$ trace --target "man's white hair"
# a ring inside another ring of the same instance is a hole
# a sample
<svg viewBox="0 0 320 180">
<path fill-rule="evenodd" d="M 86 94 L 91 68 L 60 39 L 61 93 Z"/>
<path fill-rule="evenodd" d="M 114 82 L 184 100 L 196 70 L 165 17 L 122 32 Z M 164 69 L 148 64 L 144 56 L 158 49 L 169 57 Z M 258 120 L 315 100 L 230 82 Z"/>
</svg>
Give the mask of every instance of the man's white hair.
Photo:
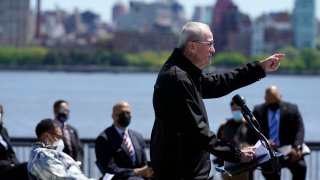
<svg viewBox="0 0 320 180">
<path fill-rule="evenodd" d="M 179 49 L 184 50 L 186 45 L 189 41 L 202 41 L 203 39 L 205 30 L 209 29 L 210 31 L 210 27 L 206 24 L 199 22 L 188 22 L 182 27 L 180 36 L 179 41 L 178 48 L 181 48 Z"/>
</svg>

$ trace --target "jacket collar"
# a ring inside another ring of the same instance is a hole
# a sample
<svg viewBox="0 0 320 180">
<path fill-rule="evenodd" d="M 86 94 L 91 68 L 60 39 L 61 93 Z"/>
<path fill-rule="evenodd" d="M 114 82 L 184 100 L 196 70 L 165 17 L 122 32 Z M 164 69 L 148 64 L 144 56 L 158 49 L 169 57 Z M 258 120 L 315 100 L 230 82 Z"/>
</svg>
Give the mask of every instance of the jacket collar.
<svg viewBox="0 0 320 180">
<path fill-rule="evenodd" d="M 195 66 L 189 59 L 184 56 L 179 48 L 175 48 L 170 58 L 168 59 L 174 64 L 172 65 L 177 65 L 183 70 L 187 72 L 190 76 L 195 77 L 200 77 L 202 74 L 202 70 Z"/>
</svg>

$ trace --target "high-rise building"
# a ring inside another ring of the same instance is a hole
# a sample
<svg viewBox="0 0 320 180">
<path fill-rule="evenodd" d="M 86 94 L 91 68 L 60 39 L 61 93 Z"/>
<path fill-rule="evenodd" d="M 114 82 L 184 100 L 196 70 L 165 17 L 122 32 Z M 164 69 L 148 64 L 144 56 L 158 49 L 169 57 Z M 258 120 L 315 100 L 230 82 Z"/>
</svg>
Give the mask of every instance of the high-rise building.
<svg viewBox="0 0 320 180">
<path fill-rule="evenodd" d="M 29 35 L 34 32 L 29 32 L 29 30 L 33 28 L 28 27 L 33 23 L 27 22 L 31 20 L 30 16 L 31 14 L 29 8 L 30 3 L 29 0 L 0 0 L 0 47 L 3 46 L 10 46 L 21 47 L 25 46 L 29 43 L 30 39 L 28 39 Z"/>
<path fill-rule="evenodd" d="M 212 6 L 196 6 L 194 12 L 192 19 L 194 21 L 206 23 L 206 24 L 211 25 L 212 21 L 211 18 L 212 20 L 212 8 L 213 10 Z"/>
<path fill-rule="evenodd" d="M 155 30 L 156 27 L 157 30 L 166 29 L 164 30 L 171 29 L 176 30 L 180 31 L 180 30 L 183 25 L 187 20 L 186 15 L 182 6 L 177 2 L 173 0 L 169 1 L 165 1 L 159 1 L 151 3 L 147 3 L 142 1 L 130 1 L 129 12 L 123 15 L 117 16 L 117 20 L 118 21 L 114 22 L 115 26 L 115 30 L 118 31 L 146 32 Z M 117 3 L 115 9 L 119 9 L 119 5 Z"/>
<path fill-rule="evenodd" d="M 298 49 L 309 48 L 315 49 L 316 45 L 316 28 L 315 7 L 315 0 L 295 0 L 294 11 L 293 9 L 294 27 L 294 44 Z"/>
<path fill-rule="evenodd" d="M 215 38 L 215 47 L 218 52 L 225 51 L 228 41 L 228 34 L 236 31 L 236 28 L 235 15 L 238 11 L 236 6 L 235 6 L 231 0 L 217 0 L 215 5 L 213 9 L 212 18 L 212 23 L 211 23 L 213 31 Z"/>
<path fill-rule="evenodd" d="M 115 4 L 112 9 L 112 20 L 113 24 L 118 24 L 118 22 L 120 18 L 128 13 L 127 10 L 127 9 L 124 3 L 118 2 L 120 3 Z"/>
<path fill-rule="evenodd" d="M 251 38 L 251 21 L 248 15 L 244 14 L 240 12 L 235 4 L 230 0 L 217 0 L 217 1 L 213 9 L 212 18 L 212 24 L 211 22 L 212 29 L 215 39 L 215 47 L 218 52 L 229 52 L 231 51 L 240 53 L 246 56 L 250 56 Z"/>
<path fill-rule="evenodd" d="M 284 12 L 274 13 L 264 14 L 255 19 L 252 28 L 252 38 L 251 55 L 260 55 L 264 53 L 276 53 L 280 49 L 284 47 L 289 45 L 293 45 L 292 17 L 290 13 Z"/>
</svg>

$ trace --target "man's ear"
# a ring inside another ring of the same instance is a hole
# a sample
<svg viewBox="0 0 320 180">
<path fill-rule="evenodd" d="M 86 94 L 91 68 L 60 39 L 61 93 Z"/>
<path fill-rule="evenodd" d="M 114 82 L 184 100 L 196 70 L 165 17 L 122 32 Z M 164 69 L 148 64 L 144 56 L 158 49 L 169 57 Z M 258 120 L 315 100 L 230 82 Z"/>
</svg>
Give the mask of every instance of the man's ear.
<svg viewBox="0 0 320 180">
<path fill-rule="evenodd" d="M 117 118 L 117 115 L 114 113 L 112 113 L 112 118 L 114 122 Z"/>
<path fill-rule="evenodd" d="M 195 47 L 193 42 L 191 41 L 190 40 L 187 44 L 190 49 L 194 49 Z"/>
<path fill-rule="evenodd" d="M 194 53 L 194 52 L 196 49 L 195 43 L 191 41 L 190 40 L 187 44 L 187 49 L 188 47 L 189 51 Z"/>
</svg>

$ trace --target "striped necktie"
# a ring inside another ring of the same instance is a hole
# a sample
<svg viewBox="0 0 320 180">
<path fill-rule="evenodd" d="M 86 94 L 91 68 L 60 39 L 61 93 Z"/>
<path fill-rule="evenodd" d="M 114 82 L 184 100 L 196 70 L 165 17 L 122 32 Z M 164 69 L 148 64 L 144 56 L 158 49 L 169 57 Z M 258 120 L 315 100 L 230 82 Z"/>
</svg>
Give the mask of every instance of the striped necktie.
<svg viewBox="0 0 320 180">
<path fill-rule="evenodd" d="M 274 111 L 269 125 L 269 136 L 271 140 L 273 140 L 277 147 L 281 146 L 280 145 L 279 134 L 279 117 L 278 119 L 277 114 L 279 113 L 278 109 L 277 111 Z"/>
<path fill-rule="evenodd" d="M 60 128 L 62 128 L 62 132 L 64 137 L 65 137 L 67 147 L 68 146 L 70 153 L 69 155 L 74 158 L 73 155 L 73 150 L 72 146 L 71 137 L 69 130 L 67 128 L 67 124 L 65 124 Z"/>
<path fill-rule="evenodd" d="M 130 140 L 129 139 L 128 135 L 125 133 L 123 133 L 123 142 L 125 145 L 132 160 L 132 157 L 134 152 L 133 147 Z"/>
</svg>

